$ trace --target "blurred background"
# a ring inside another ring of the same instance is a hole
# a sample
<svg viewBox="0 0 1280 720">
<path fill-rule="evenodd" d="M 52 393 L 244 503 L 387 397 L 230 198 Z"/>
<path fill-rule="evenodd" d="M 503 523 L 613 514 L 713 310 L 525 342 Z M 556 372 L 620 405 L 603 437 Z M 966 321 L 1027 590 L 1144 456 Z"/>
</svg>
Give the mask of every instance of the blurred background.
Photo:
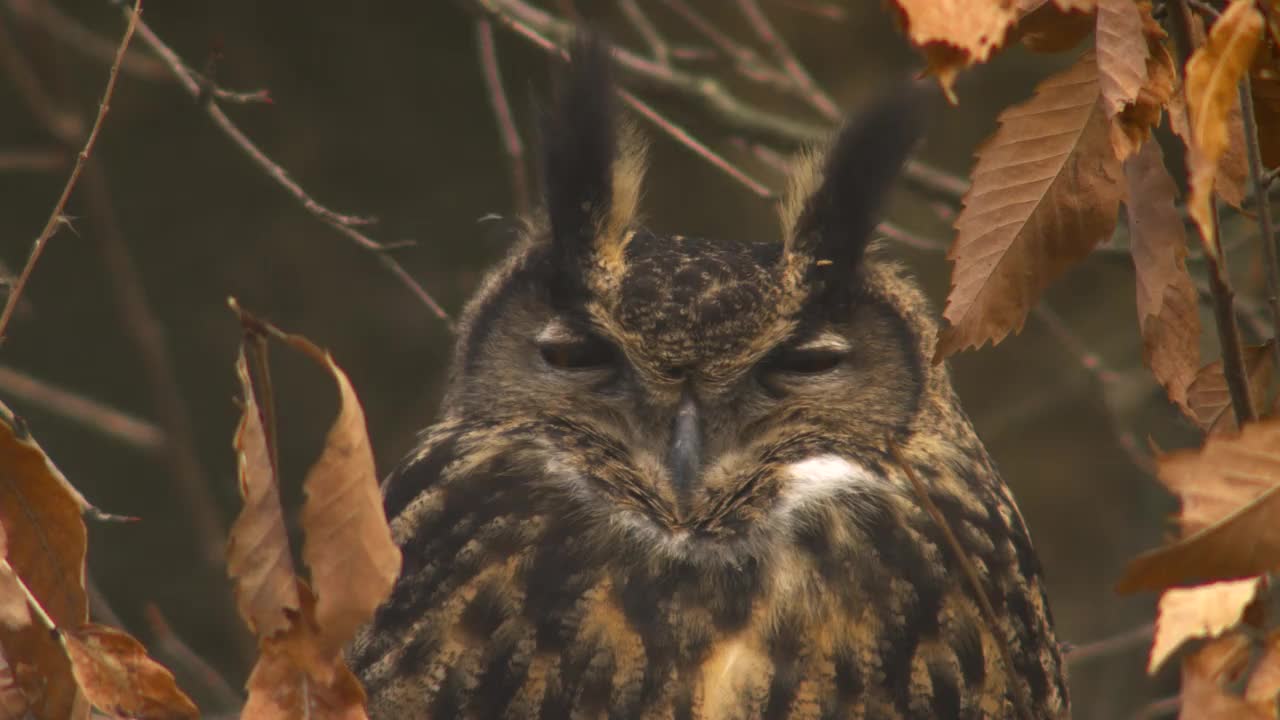
<svg viewBox="0 0 1280 720">
<path fill-rule="evenodd" d="M 174 79 L 139 34 L 91 161 L 67 210 L 71 222 L 49 244 L 0 347 L 0 397 L 26 418 L 37 439 L 70 479 L 102 510 L 140 517 L 136 524 L 90 524 L 89 566 L 97 616 L 125 625 L 176 671 L 184 687 L 210 712 L 230 710 L 234 700 L 187 651 L 210 665 L 237 692 L 247 673 L 252 649 L 233 612 L 219 550 L 239 504 L 231 440 L 238 417 L 233 363 L 240 335 L 226 298 L 330 349 L 362 396 L 381 473 L 390 469 L 434 416 L 451 346 L 450 329 L 370 252 L 308 213 L 244 155 Z M 509 241 L 519 199 L 478 54 L 477 5 L 316 0 L 305 4 L 240 0 L 151 2 L 145 7 L 145 22 L 190 66 L 230 91 L 267 91 L 271 102 L 219 102 L 234 122 L 318 201 L 338 212 L 378 218 L 362 228 L 453 316 Z M 1117 597 L 1110 589 L 1129 557 L 1160 542 L 1173 503 L 1144 469 L 1149 437 L 1165 448 L 1189 444 L 1195 436 L 1141 367 L 1130 260 L 1108 247 L 1056 284 L 1020 336 L 952 361 L 961 396 L 1023 510 L 1042 557 L 1061 638 L 1085 649 L 1071 659 L 1076 718 L 1130 718 L 1173 690 L 1172 677 L 1147 678 L 1143 670 L 1154 597 Z M 97 105 L 125 16 L 110 0 L 0 0 L 0 256 L 6 276 L 16 275 L 56 200 Z M 732 47 L 749 48 L 765 67 L 775 59 L 737 3 L 613 2 L 545 0 L 542 9 L 560 19 L 581 14 L 641 58 L 663 56 L 691 75 L 717 78 L 743 101 L 816 128 L 829 122 L 797 93 L 781 92 L 731 59 Z M 769 21 L 840 108 L 853 108 L 869 95 L 918 71 L 921 63 L 880 4 L 759 0 Z M 641 124 L 654 142 L 643 211 L 656 230 L 756 240 L 778 237 L 774 204 L 650 124 Z M 1079 54 L 1037 55 L 1015 47 L 961 77 L 958 107 L 938 107 L 919 160 L 962 179 L 976 145 L 994 130 L 996 114 Z M 277 350 L 274 356 L 286 503 L 296 516 L 302 475 L 316 454 L 336 404 L 330 381 L 304 361 Z M 784 138 L 745 131 L 663 84 L 623 74 L 635 94 L 768 188 L 785 186 L 777 159 L 796 148 Z M 905 182 L 889 214 L 900 235 L 887 249 L 912 265 L 940 309 L 947 289 L 946 245 L 957 202 L 944 188 Z M 558 60 L 503 24 L 493 24 L 497 63 L 521 138 L 532 148 L 533 110 Z M 729 43 L 719 43 L 679 9 L 690 5 Z"/>
</svg>

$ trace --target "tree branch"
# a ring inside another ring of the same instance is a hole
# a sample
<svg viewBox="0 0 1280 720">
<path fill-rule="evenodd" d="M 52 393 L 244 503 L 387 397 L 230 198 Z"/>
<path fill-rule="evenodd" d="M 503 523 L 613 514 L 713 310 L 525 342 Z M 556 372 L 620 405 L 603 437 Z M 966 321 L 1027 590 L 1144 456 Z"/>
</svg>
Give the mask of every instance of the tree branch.
<svg viewBox="0 0 1280 720">
<path fill-rule="evenodd" d="M 1239 92 L 1249 173 L 1254 187 L 1255 209 L 1260 230 L 1263 255 L 1266 263 L 1267 303 L 1270 308 L 1273 325 L 1272 336 L 1278 340 L 1273 345 L 1273 360 L 1276 370 L 1280 372 L 1280 261 L 1277 256 L 1276 240 L 1265 179 L 1257 126 L 1254 114 L 1255 110 L 1250 78 L 1246 77 L 1240 84 Z"/>
<path fill-rule="evenodd" d="M 490 104 L 510 167 L 514 204 L 517 212 L 523 215 L 529 213 L 531 209 L 528 175 L 523 144 L 514 119 L 501 76 L 491 23 L 486 19 L 477 19 L 476 24 L 477 50 Z"/>
<path fill-rule="evenodd" d="M 202 105 L 206 113 L 226 136 L 260 169 L 271 178 L 311 214 L 362 248 L 371 251 L 376 259 L 423 304 L 436 316 L 452 328 L 451 318 L 428 292 L 387 252 L 387 248 L 361 232 L 357 227 L 372 222 L 368 218 L 338 213 L 317 202 L 282 167 L 263 152 L 225 113 L 215 102 L 206 100 Z M 202 84 L 169 46 L 161 40 L 145 22 L 139 22 L 138 34 L 169 68 L 190 96 L 196 100 L 206 99 Z"/>
<path fill-rule="evenodd" d="M 122 61 L 131 40 L 140 23 L 141 0 L 136 0 L 133 9 L 125 9 L 128 19 L 128 24 L 112 64 L 97 114 L 82 148 L 77 155 L 72 171 L 43 229 L 34 244 L 27 262 L 9 294 L 0 316 L 0 343 L 4 340 L 8 324 L 35 267 L 47 244 L 58 228 L 66 222 L 64 211 L 69 198 L 78 181 L 99 134 L 104 119 L 110 107 L 110 101 L 114 92 Z"/>
</svg>

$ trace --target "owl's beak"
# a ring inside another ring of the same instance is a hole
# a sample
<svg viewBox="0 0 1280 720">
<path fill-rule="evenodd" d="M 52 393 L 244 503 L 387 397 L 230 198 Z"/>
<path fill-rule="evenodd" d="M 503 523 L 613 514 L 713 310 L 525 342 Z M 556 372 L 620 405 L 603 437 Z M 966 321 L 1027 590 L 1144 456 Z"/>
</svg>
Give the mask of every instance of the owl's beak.
<svg viewBox="0 0 1280 720">
<path fill-rule="evenodd" d="M 697 405 L 691 393 L 686 390 L 683 394 L 673 420 L 666 461 L 671 480 L 678 494 L 683 494 L 692 490 L 699 477 L 703 450 L 703 443 L 701 421 Z"/>
</svg>

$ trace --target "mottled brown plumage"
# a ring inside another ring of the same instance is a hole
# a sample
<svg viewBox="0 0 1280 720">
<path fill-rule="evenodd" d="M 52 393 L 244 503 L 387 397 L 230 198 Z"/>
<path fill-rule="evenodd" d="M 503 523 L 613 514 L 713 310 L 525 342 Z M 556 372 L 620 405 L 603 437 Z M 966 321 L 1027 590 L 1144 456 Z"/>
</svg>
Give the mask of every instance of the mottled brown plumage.
<svg viewBox="0 0 1280 720">
<path fill-rule="evenodd" d="M 377 718 L 628 718 L 673 720 L 1016 717 L 1020 693 L 1034 718 L 1065 717 L 1068 697 L 1036 556 L 1018 511 L 955 397 L 945 367 L 930 364 L 935 323 L 915 283 L 894 263 L 866 251 L 878 205 L 915 138 L 915 99 L 906 91 L 883 101 L 843 131 L 822 159 L 809 161 L 784 212 L 785 241 L 759 244 L 656 235 L 634 219 L 643 156 L 630 133 L 617 134 L 603 51 L 588 42 L 575 47 L 574 62 L 546 132 L 547 211 L 489 277 L 466 312 L 443 416 L 386 484 L 386 505 L 405 564 L 393 594 L 351 653 Z M 890 440 L 926 487 L 974 565 L 998 618 L 987 622 L 954 554 L 889 449 Z M 1000 641 L 1010 650 L 1011 668 L 1001 661 Z"/>
</svg>

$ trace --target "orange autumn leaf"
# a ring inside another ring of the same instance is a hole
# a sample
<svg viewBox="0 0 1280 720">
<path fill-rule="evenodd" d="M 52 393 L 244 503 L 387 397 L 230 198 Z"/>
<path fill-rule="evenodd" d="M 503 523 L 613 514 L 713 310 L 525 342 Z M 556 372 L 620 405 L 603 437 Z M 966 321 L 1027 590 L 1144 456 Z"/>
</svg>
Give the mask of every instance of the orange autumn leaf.
<svg viewBox="0 0 1280 720">
<path fill-rule="evenodd" d="M 199 717 L 199 710 L 177 686 L 171 673 L 148 656 L 144 647 L 128 634 L 105 626 L 88 624 L 63 634 L 76 679 L 90 702 L 101 711 L 114 717 L 141 720 L 182 720 Z"/>
<path fill-rule="evenodd" d="M 1209 643 L 1183 662 L 1180 720 L 1274 720 L 1276 715 L 1274 698 L 1269 702 L 1256 702 L 1236 696 L 1228 689 L 1246 668 L 1250 655 L 1249 641 L 1239 633 Z"/>
<path fill-rule="evenodd" d="M 315 600 L 301 583 L 298 588 L 302 602 L 300 610 L 290 613 L 290 625 L 286 632 L 262 641 L 260 656 L 247 683 L 249 696 L 241 715 L 241 720 L 368 720 L 364 710 L 365 696 L 363 689 L 340 656 L 329 653 L 320 637 L 321 631 L 316 622 Z"/>
<path fill-rule="evenodd" d="M 230 532 L 227 553 L 228 574 L 233 579 L 239 612 L 256 637 L 268 637 L 289 627 L 285 612 L 299 608 L 293 563 L 279 496 L 279 489 L 256 396 L 251 381 L 243 346 L 236 360 L 236 372 L 241 386 L 244 408 L 234 442 L 238 463 L 240 492 L 244 505 Z"/>
<path fill-rule="evenodd" d="M 303 558 L 310 572 L 311 584 L 317 598 L 316 617 L 326 649 L 337 653 L 372 616 L 375 609 L 388 597 L 400 570 L 401 556 L 387 523 L 362 407 L 347 376 L 329 354 L 301 336 L 284 334 L 280 338 L 326 368 L 336 383 L 340 399 L 340 410 L 326 437 L 322 453 L 307 474 L 304 486 L 306 497 L 301 520 L 304 532 Z"/>
<path fill-rule="evenodd" d="M 18 577 L 8 562 L 7 537 L 1 524 L 0 527 L 0 626 L 14 631 L 23 628 L 31 623 L 31 615 L 26 594 Z"/>
<path fill-rule="evenodd" d="M 1188 391 L 1200 367 L 1199 339 L 1200 321 L 1197 292 L 1186 265 L 1186 234 L 1182 219 L 1175 206 L 1177 187 L 1167 170 L 1158 144 L 1152 141 L 1144 144 L 1137 154 L 1125 160 L 1126 194 L 1125 202 L 1130 236 L 1130 249 L 1135 268 L 1139 324 L 1143 340 L 1144 361 L 1173 402 L 1189 414 Z"/>
<path fill-rule="evenodd" d="M 1241 580 L 1215 583 L 1191 588 L 1178 588 L 1165 591 L 1159 600 L 1155 631 L 1147 669 L 1149 674 L 1155 674 L 1167 659 L 1185 643 L 1193 639 L 1217 638 L 1238 625 L 1249 605 L 1254 602 L 1266 581 L 1261 576 Z"/>
<path fill-rule="evenodd" d="M 1158 479 L 1180 498 L 1182 506 L 1179 517 L 1183 540 L 1142 554 L 1131 562 L 1117 586 L 1119 592 L 1163 589 L 1198 579 L 1204 581 L 1236 579 L 1264 573 L 1280 566 L 1280 419 L 1267 419 L 1247 425 L 1238 436 L 1210 436 L 1201 449 L 1173 452 L 1158 459 Z"/>
<path fill-rule="evenodd" d="M 971 186 L 963 199 L 963 208 L 955 223 L 957 236 L 947 255 L 953 266 L 951 287 L 944 316 L 951 323 L 939 336 L 934 362 L 965 348 L 1000 342 L 1011 332 L 1020 330 L 1031 308 L 1048 285 L 1113 232 L 1123 191 L 1120 164 L 1111 148 L 1106 114 L 1100 99 L 1096 62 L 1088 53 L 1073 66 L 1041 83 L 1032 99 L 1001 112 L 999 130 L 978 149 Z"/>
<path fill-rule="evenodd" d="M 902 24 L 911 42 L 923 52 L 928 63 L 929 72 L 937 76 L 939 83 L 954 103 L 953 87 L 957 74 L 967 67 L 984 62 L 1004 43 L 1006 35 L 1019 16 L 1016 0 L 894 0 Z"/>
<path fill-rule="evenodd" d="M 1238 427 L 1231 403 L 1230 393 L 1223 370 L 1223 362 L 1219 360 L 1202 367 L 1197 373 L 1187 392 L 1190 415 L 1202 429 L 1211 434 L 1234 433 Z M 1242 353 L 1249 382 L 1250 393 L 1255 409 L 1268 406 L 1267 395 L 1273 378 L 1272 347 L 1274 339 L 1264 345 L 1243 347 Z"/>
<path fill-rule="evenodd" d="M 1237 86 L 1250 66 L 1263 29 L 1263 18 L 1251 0 L 1234 0 L 1212 26 L 1205 44 L 1197 49 L 1187 62 L 1185 89 L 1189 123 L 1188 164 L 1190 173 L 1188 211 L 1198 227 L 1207 252 L 1214 256 L 1219 254 L 1210 198 L 1219 179 L 1219 164 L 1231 143 L 1232 112 L 1239 113 Z M 1236 143 L 1237 151 L 1244 145 Z"/>
<path fill-rule="evenodd" d="M 7 563 L 59 627 L 78 627 L 88 621 L 88 607 L 84 584 L 87 535 L 81 512 L 88 506 L 31 436 L 24 422 L 0 403 L 0 517 L 7 540 Z M 71 666 L 62 648 L 45 627 L 33 623 L 17 629 L 0 628 L 0 647 L 15 669 L 15 676 L 32 704 L 32 711 L 39 718 L 85 718 L 89 709 L 76 685 Z"/>
</svg>

